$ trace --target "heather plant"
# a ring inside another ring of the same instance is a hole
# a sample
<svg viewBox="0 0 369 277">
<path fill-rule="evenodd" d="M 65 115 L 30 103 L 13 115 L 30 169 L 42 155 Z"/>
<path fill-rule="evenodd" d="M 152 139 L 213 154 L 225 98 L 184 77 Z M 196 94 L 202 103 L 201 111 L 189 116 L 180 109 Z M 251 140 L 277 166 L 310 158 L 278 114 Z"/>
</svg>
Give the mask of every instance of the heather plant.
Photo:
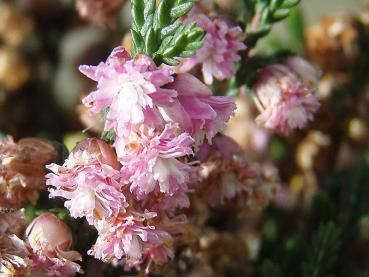
<svg viewBox="0 0 369 277">
<path fill-rule="evenodd" d="M 223 1 L 163 0 L 133 0 L 129 3 L 119 0 L 77 0 L 54 7 L 41 1 L 28 1 L 26 6 L 34 17 L 35 30 L 47 30 L 29 35 L 39 42 L 28 46 L 21 39 L 16 47 L 8 41 L 7 27 L 0 27 L 5 47 L 25 59 L 45 43 L 45 54 L 55 47 L 53 36 L 61 35 L 62 31 L 40 23 L 45 9 L 51 14 L 62 14 L 63 8 L 71 10 L 73 15 L 68 28 L 77 33 L 63 39 L 60 64 L 55 76 L 73 76 L 78 69 L 80 99 L 72 104 L 76 112 L 67 111 L 74 125 L 78 114 L 81 122 L 76 128 L 85 131 L 64 137 L 64 127 L 56 112 L 63 108 L 44 96 L 40 106 L 40 126 L 45 129 L 48 139 L 32 137 L 16 140 L 9 134 L 0 139 L 0 276 L 329 276 L 365 276 L 365 263 L 339 257 L 343 249 L 358 251 L 360 242 L 368 240 L 368 158 L 366 152 L 368 137 L 368 96 L 365 78 L 369 68 L 369 56 L 364 50 L 369 42 L 363 35 L 369 34 L 368 11 L 360 17 L 335 22 L 331 19 L 306 31 L 307 41 L 303 57 L 293 51 L 305 45 L 299 0 L 245 0 L 231 3 L 232 9 L 223 9 Z M 48 63 L 39 63 L 36 75 L 27 80 L 22 77 L 14 90 L 33 86 L 42 90 L 56 82 L 55 91 L 63 91 L 60 102 L 67 103 L 68 82 L 63 77 L 46 80 Z M 284 20 L 293 41 L 287 48 L 272 44 L 274 24 Z M 10 27 L 21 15 L 12 4 L 5 3 L 0 15 Z M 83 24 L 82 19 L 100 29 L 74 30 L 74 24 Z M 33 60 L 29 57 L 29 64 L 3 63 L 16 68 L 25 67 L 24 72 L 30 72 Z M 68 46 L 67 41 L 79 40 L 82 50 Z M 0 69 L 0 85 L 7 89 L 7 85 Z M 362 61 L 355 55 L 363 49 Z M 23 36 L 33 28 L 24 28 Z M 332 63 L 331 54 L 338 57 Z M 264 51 L 267 45 L 273 51 Z"/>
</svg>

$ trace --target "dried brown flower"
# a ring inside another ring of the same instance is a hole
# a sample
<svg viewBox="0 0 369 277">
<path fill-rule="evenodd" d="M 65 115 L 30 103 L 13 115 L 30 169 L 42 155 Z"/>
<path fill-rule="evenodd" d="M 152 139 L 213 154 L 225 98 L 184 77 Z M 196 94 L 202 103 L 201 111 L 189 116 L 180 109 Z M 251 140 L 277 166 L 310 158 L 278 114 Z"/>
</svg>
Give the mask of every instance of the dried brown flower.
<svg viewBox="0 0 369 277">
<path fill-rule="evenodd" d="M 300 169 L 304 171 L 314 170 L 314 165 L 315 167 L 319 164 L 318 159 L 322 158 L 321 157 L 322 151 L 325 148 L 329 147 L 331 142 L 329 136 L 319 131 L 310 131 L 306 137 L 301 141 L 297 147 L 296 154 L 296 162 Z"/>
<path fill-rule="evenodd" d="M 0 50 L 0 85 L 5 86 L 3 87 L 9 91 L 13 91 L 17 90 L 22 87 L 25 82 L 29 79 L 30 72 L 29 68 L 24 59 L 18 52 L 9 48 L 3 47 Z"/>
<path fill-rule="evenodd" d="M 45 188 L 45 165 L 57 157 L 57 152 L 53 146 L 52 143 L 46 140 L 37 138 L 24 138 L 15 143 L 12 137 L 9 136 L 0 141 L 0 205 L 6 207 L 21 207 L 28 201 L 34 204 L 38 198 L 38 190 Z"/>
<path fill-rule="evenodd" d="M 120 11 L 126 0 L 77 0 L 76 7 L 81 17 L 96 25 L 104 27 L 114 27 L 116 17 Z"/>
<path fill-rule="evenodd" d="M 0 34 L 5 44 L 12 47 L 16 47 L 24 43 L 31 32 L 33 28 L 33 24 L 31 19 L 21 13 L 19 9 L 17 9 L 15 5 L 11 4 L 1 3 L 0 6 Z"/>
<path fill-rule="evenodd" d="M 31 266 L 31 262 L 28 256 L 29 254 L 25 246 L 24 242 L 15 235 L 0 235 L 0 275 L 3 277 L 18 277 L 29 276 Z"/>
<path fill-rule="evenodd" d="M 224 136 L 215 137 L 211 146 L 205 144 L 200 151 L 198 157 L 201 162 L 202 169 L 200 174 L 203 179 L 198 188 L 199 194 L 212 206 L 216 206 L 231 203 L 250 210 L 259 210 L 265 206 L 274 197 L 278 184 L 278 174 L 274 168 L 263 169 L 260 165 L 247 163 L 242 150 L 231 138 Z"/>
<path fill-rule="evenodd" d="M 348 65 L 352 65 L 355 61 L 359 54 L 358 33 L 357 24 L 354 18 L 349 16 L 329 16 L 324 18 L 319 22 L 317 24 L 307 28 L 305 32 L 306 36 L 308 56 L 321 67 L 323 70 L 334 71 L 340 70 L 344 68 Z"/>
</svg>

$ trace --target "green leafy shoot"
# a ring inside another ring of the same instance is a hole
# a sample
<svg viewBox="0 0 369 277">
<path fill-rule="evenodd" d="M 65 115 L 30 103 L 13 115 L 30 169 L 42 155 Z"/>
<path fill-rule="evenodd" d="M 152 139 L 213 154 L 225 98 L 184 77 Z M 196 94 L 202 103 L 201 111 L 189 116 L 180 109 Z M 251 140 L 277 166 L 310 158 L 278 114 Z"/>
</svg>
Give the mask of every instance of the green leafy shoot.
<svg viewBox="0 0 369 277">
<path fill-rule="evenodd" d="M 275 23 L 286 18 L 289 14 L 292 8 L 299 4 L 300 0 L 244 0 L 244 6 L 247 11 L 244 15 L 244 19 L 246 26 L 246 35 L 247 33 L 246 43 L 249 47 L 255 45 L 258 39 L 267 35 L 270 31 L 272 27 L 273 23 Z"/>
<path fill-rule="evenodd" d="M 155 0 L 131 0 L 132 6 L 132 27 L 131 32 L 133 44 L 132 51 L 133 57 L 138 53 L 143 53 L 152 57 L 157 65 L 164 63 L 171 65 L 178 65 L 179 61 L 175 58 L 182 57 L 192 57 L 202 45 L 202 40 L 205 34 L 204 30 L 196 26 L 196 23 L 184 24 L 178 19 L 188 13 L 194 4 L 194 0 L 161 0 L 157 7 Z"/>
<path fill-rule="evenodd" d="M 105 141 L 109 144 L 113 144 L 115 140 L 116 135 L 114 131 L 115 130 L 109 130 L 107 131 L 102 131 L 101 135 L 101 139 Z M 104 123 L 107 119 L 107 115 L 109 111 L 109 107 L 106 107 L 102 112 L 102 119 Z"/>
<path fill-rule="evenodd" d="M 105 141 L 109 144 L 113 144 L 115 140 L 116 135 L 114 131 L 112 130 L 108 130 L 110 131 L 103 131 L 101 134 L 101 139 Z"/>
<path fill-rule="evenodd" d="M 310 277 L 327 276 L 330 272 L 334 266 L 337 260 L 338 253 L 341 246 L 341 238 L 342 232 L 340 228 L 336 226 L 332 221 L 328 223 L 320 225 L 318 230 L 314 236 L 311 247 L 309 250 L 306 262 L 303 264 L 302 271 L 304 277 Z"/>
</svg>

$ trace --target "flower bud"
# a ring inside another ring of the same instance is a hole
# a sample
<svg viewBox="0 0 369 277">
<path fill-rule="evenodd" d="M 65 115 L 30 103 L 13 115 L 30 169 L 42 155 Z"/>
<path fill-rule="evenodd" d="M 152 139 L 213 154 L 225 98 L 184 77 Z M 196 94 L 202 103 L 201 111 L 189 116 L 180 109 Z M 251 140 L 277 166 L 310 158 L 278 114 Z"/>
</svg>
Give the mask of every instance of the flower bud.
<svg viewBox="0 0 369 277">
<path fill-rule="evenodd" d="M 120 165 L 118 161 L 117 162 L 117 157 L 112 147 L 111 147 L 106 143 L 102 140 L 95 138 L 88 138 L 78 143 L 72 152 L 75 153 L 79 151 L 85 151 L 87 152 L 98 159 L 100 163 L 109 165 L 113 168 L 115 169 L 119 169 Z"/>
<path fill-rule="evenodd" d="M 82 259 L 81 255 L 76 251 L 71 250 L 72 242 L 72 234 L 68 226 L 51 213 L 44 213 L 33 220 L 26 230 L 25 237 L 26 243 L 32 253 L 32 259 L 34 263 L 33 270 L 46 272 L 46 274 L 53 276 L 72 276 L 77 272 L 82 273 L 81 267 L 76 263 L 74 261 Z"/>
</svg>

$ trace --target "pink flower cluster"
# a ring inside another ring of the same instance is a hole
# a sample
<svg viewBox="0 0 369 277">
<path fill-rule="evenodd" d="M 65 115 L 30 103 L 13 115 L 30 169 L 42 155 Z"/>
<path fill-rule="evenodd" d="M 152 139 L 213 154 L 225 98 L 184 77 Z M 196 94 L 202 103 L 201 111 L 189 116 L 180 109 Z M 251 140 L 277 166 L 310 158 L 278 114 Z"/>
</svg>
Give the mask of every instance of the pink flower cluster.
<svg viewBox="0 0 369 277">
<path fill-rule="evenodd" d="M 318 109 L 320 105 L 314 94 L 314 90 L 317 84 L 319 77 L 319 72 L 315 69 L 306 61 L 298 57 L 291 57 L 287 59 L 285 64 L 276 64 L 265 67 L 260 73 L 260 77 L 254 88 L 257 106 L 261 113 L 256 119 L 256 122 L 266 128 L 282 135 L 288 135 L 293 129 L 305 127 L 308 121 L 313 119 L 313 115 Z"/>
<path fill-rule="evenodd" d="M 79 143 L 62 166 L 52 164 L 47 167 L 53 172 L 47 175 L 47 184 L 50 188 L 50 197 L 62 197 L 66 199 L 65 205 L 73 217 L 86 217 L 87 221 L 98 230 L 98 240 L 88 253 L 106 262 L 118 261 L 124 263 L 127 268 L 138 267 L 145 262 L 149 268 L 151 263 L 162 264 L 173 257 L 173 236 L 183 231 L 186 220 L 185 215 L 178 215 L 178 208 L 189 207 L 188 184 L 198 179 L 198 168 L 194 162 L 189 162 L 188 155 L 193 155 L 206 138 L 209 144 L 215 135 L 224 128 L 226 122 L 234 112 L 235 106 L 232 97 L 217 97 L 200 81 L 191 75 L 186 73 L 175 76 L 169 67 L 158 68 L 150 57 L 140 54 L 133 58 L 121 47 L 116 47 L 107 60 L 96 66 L 80 66 L 81 72 L 97 82 L 97 89 L 83 99 L 83 103 L 89 108 L 91 113 L 104 113 L 106 118 L 104 130 L 114 134 L 114 148 L 99 139 L 88 139 Z"/>
<path fill-rule="evenodd" d="M 186 18 L 184 22 L 191 22 L 195 21 L 199 27 L 203 28 L 207 32 L 203 41 L 204 45 L 197 52 L 193 57 L 187 58 L 182 60 L 182 64 L 177 69 L 178 72 L 187 72 L 197 65 L 201 63 L 204 82 L 209 85 L 213 83 L 213 78 L 223 81 L 222 80 L 230 79 L 236 73 L 235 62 L 240 61 L 241 57 L 237 53 L 237 52 L 246 48 L 245 44 L 242 42 L 243 38 L 243 33 L 241 27 L 231 27 L 224 21 L 218 18 L 212 20 L 208 16 L 201 12 L 200 7 L 195 7 Z"/>
<path fill-rule="evenodd" d="M 92 138 L 83 141 L 79 144 L 65 161 L 63 166 L 52 164 L 47 167 L 56 174 L 51 173 L 46 176 L 47 180 L 47 185 L 55 187 L 55 189 L 50 189 L 50 197 L 62 197 L 69 200 L 65 201 L 65 206 L 70 211 L 72 218 L 85 217 L 91 225 L 96 220 L 104 220 L 116 216 L 128 206 L 126 199 L 121 191 L 120 176 L 120 166 L 116 159 L 114 159 L 115 153 L 110 147 L 102 141 Z"/>
<path fill-rule="evenodd" d="M 124 153 L 124 146 L 129 143 L 131 135 L 137 133 L 142 126 L 153 129 L 157 129 L 168 123 L 178 124 L 181 132 L 186 132 L 195 140 L 195 144 L 200 145 L 205 134 L 210 142 L 212 137 L 223 128 L 225 123 L 234 112 L 235 106 L 232 97 L 215 97 L 206 86 L 190 74 L 180 74 L 174 79 L 172 70 L 166 67 L 158 68 L 150 57 L 140 54 L 133 58 L 121 47 L 117 47 L 112 52 L 106 62 L 102 62 L 97 66 L 80 66 L 80 71 L 93 80 L 98 81 L 97 90 L 84 97 L 83 102 L 93 113 L 107 110 L 106 114 L 105 131 L 114 130 L 116 136 L 115 141 L 118 157 L 121 158 Z"/>
</svg>

